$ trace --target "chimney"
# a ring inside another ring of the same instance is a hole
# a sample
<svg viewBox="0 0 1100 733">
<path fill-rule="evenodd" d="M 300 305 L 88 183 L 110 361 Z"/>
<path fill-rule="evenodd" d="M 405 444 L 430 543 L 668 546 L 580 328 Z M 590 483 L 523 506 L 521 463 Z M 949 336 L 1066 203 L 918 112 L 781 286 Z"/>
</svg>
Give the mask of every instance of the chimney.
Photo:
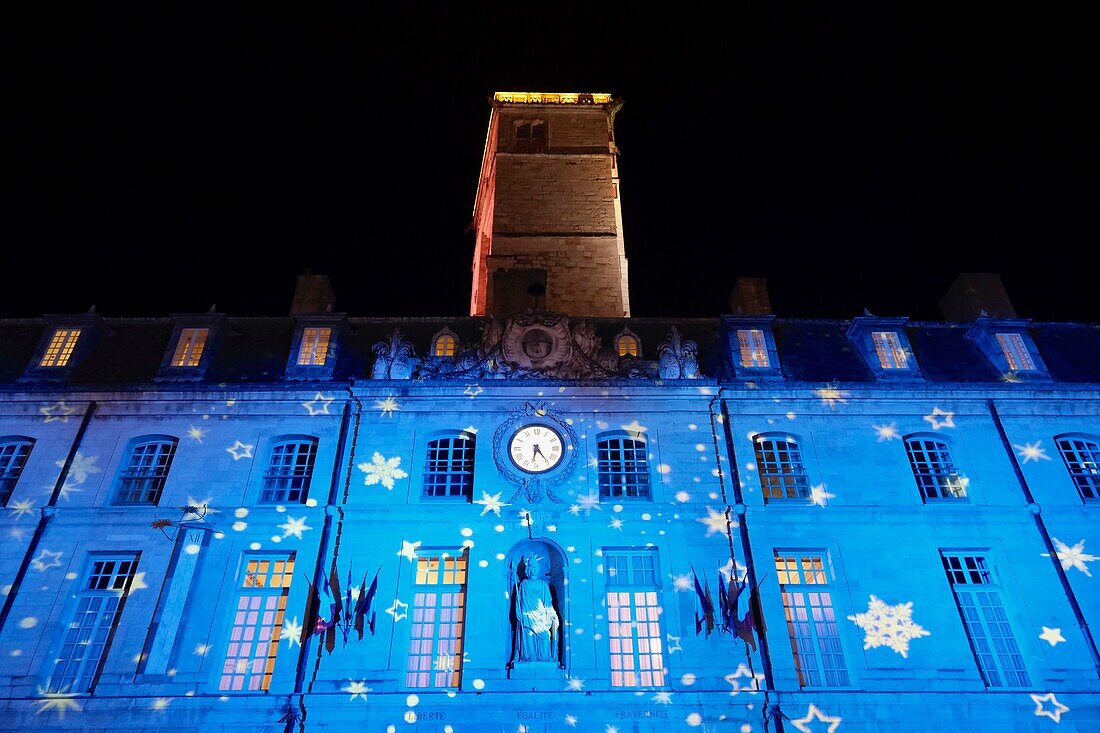
<svg viewBox="0 0 1100 733">
<path fill-rule="evenodd" d="M 773 314 L 766 286 L 766 278 L 741 277 L 735 281 L 734 288 L 729 301 L 731 312 L 736 315 L 757 316 Z"/>
<path fill-rule="evenodd" d="M 301 315 L 327 313 L 332 311 L 336 299 L 328 276 L 311 274 L 310 270 L 306 270 L 297 276 L 297 283 L 289 315 Z"/>
<path fill-rule="evenodd" d="M 938 305 L 948 322 L 967 322 L 975 320 L 983 314 L 995 318 L 1017 318 L 1016 312 L 1001 281 L 999 273 L 961 273 Z"/>
</svg>

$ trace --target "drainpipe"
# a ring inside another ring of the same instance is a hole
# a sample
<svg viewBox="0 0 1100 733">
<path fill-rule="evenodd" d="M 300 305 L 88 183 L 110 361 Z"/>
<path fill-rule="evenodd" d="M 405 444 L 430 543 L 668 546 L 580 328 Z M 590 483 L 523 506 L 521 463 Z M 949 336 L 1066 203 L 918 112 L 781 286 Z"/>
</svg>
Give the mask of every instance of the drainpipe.
<svg viewBox="0 0 1100 733">
<path fill-rule="evenodd" d="M 994 401 L 990 399 L 986 403 L 1002 443 L 1011 463 L 1018 482 L 1026 499 L 1029 510 L 1053 564 L 1058 578 L 1075 617 L 1078 626 L 1086 641 L 1096 672 L 1100 677 L 1100 654 L 1086 620 L 1059 559 L 1041 513 L 1041 508 L 1034 498 L 995 405 Z"/>
<path fill-rule="evenodd" d="M 336 502 L 344 503 L 347 499 L 347 484 L 350 480 L 351 466 L 354 461 L 355 448 L 361 417 L 362 405 L 349 386 L 345 388 L 356 405 L 355 415 L 351 415 L 351 405 L 349 401 L 344 402 L 337 446 L 325 511 L 325 515 L 319 541 L 317 558 L 312 581 L 316 589 L 321 585 L 326 573 L 324 561 L 329 552 L 333 529 L 333 517 L 341 511 Z M 290 704 L 294 706 L 293 697 L 298 696 L 297 711 L 291 710 L 285 718 L 284 733 L 293 733 L 296 723 L 299 733 L 305 730 L 306 709 L 303 691 L 309 664 L 308 646 L 315 637 L 311 634 L 301 648 L 296 672 L 294 689 L 290 697 Z M 340 497 L 340 479 L 345 451 L 348 444 L 349 426 L 354 418 L 354 426 L 351 431 L 352 440 L 348 454 L 348 468 L 342 501 Z M 318 645 L 316 665 L 320 662 L 321 647 Z M 308 617 L 303 623 L 310 623 Z"/>
<path fill-rule="evenodd" d="M 718 447 L 719 430 L 716 423 L 721 422 L 723 436 L 730 466 L 729 475 L 735 504 L 732 510 L 736 513 L 740 541 L 744 552 L 748 579 L 751 584 L 749 601 L 751 605 L 752 589 L 756 589 L 759 600 L 758 582 L 747 525 L 747 510 L 741 489 L 738 465 L 727 403 L 721 399 L 723 391 L 720 387 L 719 394 L 711 402 L 710 413 L 716 453 L 720 454 Z M 756 622 L 761 660 L 765 679 L 764 728 L 767 732 L 769 718 L 774 720 L 776 733 L 784 733 L 783 716 L 778 702 L 771 708 L 768 698 L 769 693 L 776 693 L 769 646 L 766 635 L 760 629 L 763 620 L 758 613 L 759 607 L 752 610 Z M 725 482 L 721 482 L 722 495 L 728 527 L 731 518 L 731 509 L 725 489 Z M 726 531 L 732 560 L 734 556 L 732 533 Z M 721 415 L 715 416 L 714 404 L 720 400 Z M 736 578 L 736 561 L 732 572 Z"/>
<path fill-rule="evenodd" d="M 0 632 L 2 632 L 33 558 L 49 524 L 56 512 L 56 506 L 91 419 L 97 408 L 97 404 L 94 400 L 89 402 L 49 499 L 46 505 L 41 508 L 41 515 L 13 582 L 0 612 Z"/>
</svg>

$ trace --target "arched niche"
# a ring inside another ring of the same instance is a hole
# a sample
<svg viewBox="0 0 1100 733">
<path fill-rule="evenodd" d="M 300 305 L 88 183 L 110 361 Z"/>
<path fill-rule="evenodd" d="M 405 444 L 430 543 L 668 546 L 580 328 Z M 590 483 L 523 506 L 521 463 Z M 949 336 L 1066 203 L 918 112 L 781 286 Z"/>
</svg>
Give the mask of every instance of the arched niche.
<svg viewBox="0 0 1100 733">
<path fill-rule="evenodd" d="M 544 538 L 529 538 L 516 543 L 506 555 L 506 593 L 508 600 L 508 616 L 507 667 L 511 677 L 516 671 L 530 673 L 530 668 L 540 666 L 555 666 L 565 669 L 567 656 L 566 631 L 569 613 L 567 570 L 568 565 L 566 556 L 561 547 L 554 542 Z M 561 624 L 556 643 L 557 665 L 546 662 L 527 662 L 517 659 L 517 632 L 518 626 L 515 589 L 527 576 L 526 561 L 533 556 L 538 557 L 541 566 L 539 575 L 550 585 L 550 593 Z"/>
</svg>

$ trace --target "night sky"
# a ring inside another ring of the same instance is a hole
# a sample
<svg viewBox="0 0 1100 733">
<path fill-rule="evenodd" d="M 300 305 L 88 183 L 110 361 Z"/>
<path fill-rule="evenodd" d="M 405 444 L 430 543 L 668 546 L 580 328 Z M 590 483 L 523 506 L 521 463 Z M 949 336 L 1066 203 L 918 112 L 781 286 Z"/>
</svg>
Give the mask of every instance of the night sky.
<svg viewBox="0 0 1100 733">
<path fill-rule="evenodd" d="M 1096 65 L 1085 20 L 1044 8 L 935 9 L 924 3 L 900 9 L 813 7 L 781 16 L 758 2 L 652 15 L 635 2 L 617 7 L 550 3 L 450 4 L 450 9 L 392 15 L 307 2 L 180 6 L 48 8 L 10 27 L 2 79 L 6 193 L 0 206 L 4 285 L 0 292 L 0 318 L 97 310 L 106 316 L 157 316 L 217 309 L 231 315 L 286 315 L 298 271 L 330 274 L 340 310 L 354 316 L 460 316 L 468 313 L 472 236 L 468 231 L 492 91 L 607 91 L 626 100 L 616 126 L 634 316 L 716 316 L 724 312 L 737 276 L 767 276 L 776 312 L 782 316 L 846 318 L 863 312 L 939 320 L 938 301 L 960 271 L 1000 272 L 1021 317 L 1100 322 L 1095 265 L 1098 225 Z"/>
</svg>

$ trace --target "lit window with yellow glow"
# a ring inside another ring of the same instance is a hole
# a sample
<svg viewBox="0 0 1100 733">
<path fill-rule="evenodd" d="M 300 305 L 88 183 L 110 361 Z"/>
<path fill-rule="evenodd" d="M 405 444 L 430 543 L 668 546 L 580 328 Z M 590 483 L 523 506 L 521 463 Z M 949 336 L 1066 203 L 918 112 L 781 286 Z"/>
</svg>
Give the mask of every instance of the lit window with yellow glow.
<svg viewBox="0 0 1100 733">
<path fill-rule="evenodd" d="M 323 366 L 326 362 L 332 329 L 325 327 L 321 328 L 307 328 L 303 329 L 297 364 L 301 366 Z"/>
<path fill-rule="evenodd" d="M 737 335 L 740 354 L 741 366 L 752 368 L 765 368 L 770 366 L 766 341 L 764 331 L 757 329 L 737 330 Z"/>
<path fill-rule="evenodd" d="M 223 691 L 266 691 L 270 686 L 283 627 L 285 609 L 294 569 L 294 555 L 249 556 L 241 581 L 225 656 L 219 681 L 219 689 Z"/>
<path fill-rule="evenodd" d="M 625 334 L 619 336 L 616 343 L 618 356 L 622 357 L 627 356 L 635 357 L 639 356 L 639 342 L 636 336 Z"/>
<path fill-rule="evenodd" d="M 451 357 L 455 355 L 457 348 L 457 340 L 454 335 L 445 333 L 438 336 L 434 342 L 432 352 L 434 356 L 441 357 Z"/>
<path fill-rule="evenodd" d="M 877 331 L 872 333 L 872 338 L 878 360 L 882 369 L 894 369 L 903 370 L 908 369 L 908 362 L 906 352 L 896 332 L 887 332 Z"/>
<path fill-rule="evenodd" d="M 413 597 L 405 682 L 408 688 L 458 688 L 460 683 L 464 651 L 466 579 L 468 558 L 466 554 L 418 556 Z"/>
<path fill-rule="evenodd" d="M 1018 333 L 997 333 L 996 338 L 1008 364 L 1008 368 L 1013 371 L 1032 371 L 1036 369 L 1035 364 L 1027 348 L 1022 335 Z"/>
<path fill-rule="evenodd" d="M 172 361 L 172 367 L 196 367 L 200 363 L 207 339 L 209 330 L 205 328 L 185 328 L 181 332 Z"/>
<path fill-rule="evenodd" d="M 81 333 L 80 329 L 63 329 L 56 329 L 39 363 L 39 367 L 62 367 L 67 366 Z"/>
<path fill-rule="evenodd" d="M 665 669 L 661 618 L 663 611 L 660 603 L 656 553 L 652 550 L 605 550 L 604 554 L 611 678 L 611 687 L 660 687 L 665 685 Z"/>
</svg>

